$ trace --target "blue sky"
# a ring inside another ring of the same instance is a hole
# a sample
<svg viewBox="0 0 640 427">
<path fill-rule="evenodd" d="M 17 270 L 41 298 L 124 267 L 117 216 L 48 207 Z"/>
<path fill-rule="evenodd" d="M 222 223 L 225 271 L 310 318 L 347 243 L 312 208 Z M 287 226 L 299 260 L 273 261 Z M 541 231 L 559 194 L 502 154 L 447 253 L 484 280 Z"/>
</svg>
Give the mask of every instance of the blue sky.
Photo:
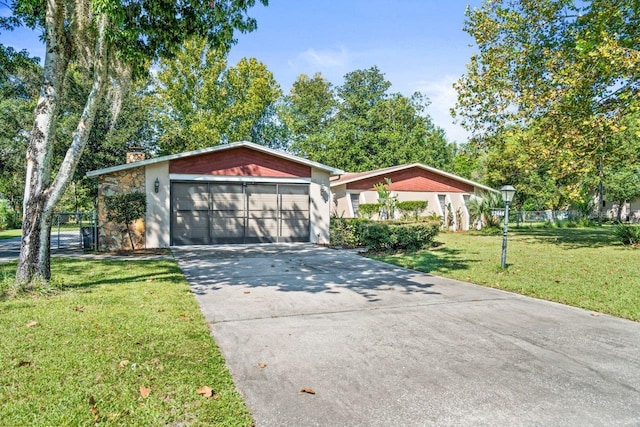
<svg viewBox="0 0 640 427">
<path fill-rule="evenodd" d="M 437 125 L 445 129 L 450 141 L 465 142 L 467 133 L 453 123 L 448 110 L 455 105 L 455 93 L 450 85 L 465 71 L 465 65 L 474 50 L 470 45 L 473 40 L 462 30 L 466 5 L 480 6 L 481 0 L 270 0 L 268 8 L 258 4 L 249 14 L 258 20 L 258 30 L 252 33 L 238 35 L 238 43 L 232 50 L 229 60 L 231 64 L 243 57 L 254 57 L 265 63 L 286 94 L 298 75 L 304 73 L 310 75 L 319 72 L 335 85 L 341 84 L 343 76 L 350 71 L 377 66 L 392 84 L 391 91 L 409 95 L 418 90 L 428 96 L 432 103 L 428 110 Z M 26 30 L 20 30 L 12 33 L 4 32 L 0 35 L 1 43 L 20 49 L 24 48 L 37 56 L 44 56 L 36 34 Z"/>
</svg>

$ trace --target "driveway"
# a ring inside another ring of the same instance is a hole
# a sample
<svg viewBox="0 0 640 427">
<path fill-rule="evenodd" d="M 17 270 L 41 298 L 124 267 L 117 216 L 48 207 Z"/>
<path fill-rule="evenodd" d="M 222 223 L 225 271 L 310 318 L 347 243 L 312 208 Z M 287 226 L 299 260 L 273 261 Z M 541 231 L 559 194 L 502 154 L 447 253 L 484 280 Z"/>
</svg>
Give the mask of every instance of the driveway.
<svg viewBox="0 0 640 427">
<path fill-rule="evenodd" d="M 352 252 L 333 250 L 306 244 L 241 246 L 177 247 L 172 249 L 189 282 L 238 387 L 259 426 L 358 426 L 599 425 L 640 425 L 640 324 L 587 311 L 403 269 L 367 259 Z M 316 394 L 304 393 L 301 389 L 312 389 Z"/>
</svg>

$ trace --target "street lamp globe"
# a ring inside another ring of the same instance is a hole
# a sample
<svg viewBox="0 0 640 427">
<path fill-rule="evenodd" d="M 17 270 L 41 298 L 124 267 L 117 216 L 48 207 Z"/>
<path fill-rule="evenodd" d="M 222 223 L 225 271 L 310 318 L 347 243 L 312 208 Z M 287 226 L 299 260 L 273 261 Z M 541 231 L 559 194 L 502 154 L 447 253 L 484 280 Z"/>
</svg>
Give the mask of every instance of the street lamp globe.
<svg viewBox="0 0 640 427">
<path fill-rule="evenodd" d="M 505 185 L 500 190 L 502 198 L 505 203 L 511 203 L 513 199 L 516 192 L 516 190 L 513 186 L 509 185 Z"/>
</svg>

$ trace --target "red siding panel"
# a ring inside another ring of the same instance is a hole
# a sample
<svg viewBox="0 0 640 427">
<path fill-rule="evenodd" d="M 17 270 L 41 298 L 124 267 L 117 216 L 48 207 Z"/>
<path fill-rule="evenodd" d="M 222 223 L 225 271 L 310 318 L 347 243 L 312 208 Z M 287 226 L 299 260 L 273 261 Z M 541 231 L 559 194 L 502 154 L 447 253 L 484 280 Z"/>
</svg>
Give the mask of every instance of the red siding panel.
<svg viewBox="0 0 640 427">
<path fill-rule="evenodd" d="M 352 182 L 347 184 L 347 189 L 360 190 L 373 190 L 373 186 L 381 182 L 385 182 L 385 178 L 389 178 L 392 182 L 389 189 L 395 191 L 437 192 L 446 192 L 473 193 L 474 189 L 472 185 L 416 167 L 415 167 Z"/>
<path fill-rule="evenodd" d="M 197 174 L 231 176 L 289 177 L 311 177 L 311 170 L 309 166 L 244 147 L 237 148 L 171 160 L 169 166 L 169 172 L 179 174 Z"/>
</svg>

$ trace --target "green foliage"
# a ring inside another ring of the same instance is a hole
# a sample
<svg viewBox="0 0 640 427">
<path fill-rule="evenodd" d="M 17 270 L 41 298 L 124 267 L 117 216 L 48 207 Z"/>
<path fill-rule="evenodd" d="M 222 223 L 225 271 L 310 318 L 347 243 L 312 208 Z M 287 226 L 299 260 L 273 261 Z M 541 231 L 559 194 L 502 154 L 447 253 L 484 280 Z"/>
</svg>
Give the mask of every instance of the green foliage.
<svg viewBox="0 0 640 427">
<path fill-rule="evenodd" d="M 497 227 L 500 223 L 500 218 L 492 214 L 492 210 L 503 207 L 503 203 L 500 195 L 494 192 L 485 194 L 481 197 L 474 197 L 469 200 L 467 207 L 470 217 L 470 226 L 472 228 L 479 224 L 482 227 Z"/>
<path fill-rule="evenodd" d="M 417 219 L 427 207 L 428 202 L 424 200 L 418 200 L 414 201 L 401 201 L 396 203 L 396 209 L 406 218 L 410 218 Z"/>
<path fill-rule="evenodd" d="M 146 194 L 139 192 L 129 192 L 131 193 L 114 194 L 114 195 L 105 197 L 105 206 L 107 213 L 107 219 L 123 225 L 128 233 L 130 240 L 132 249 L 135 249 L 134 242 L 130 226 L 135 220 L 143 218 L 146 211 Z"/>
<path fill-rule="evenodd" d="M 330 245 L 336 247 L 352 248 L 364 246 L 363 235 L 363 230 L 368 221 L 364 219 L 352 218 L 346 218 L 332 217 L 330 223 Z"/>
<path fill-rule="evenodd" d="M 317 73 L 312 79 L 303 74 L 298 78 L 280 110 L 280 118 L 290 127 L 293 151 L 312 160 L 355 172 L 408 163 L 421 162 L 436 167 L 448 167 L 455 153 L 455 145 L 447 142 L 443 131 L 435 126 L 425 110 L 429 102 L 426 97 L 418 93 L 409 98 L 397 93 L 389 93 L 390 84 L 376 66 L 363 70 L 356 70 L 345 75 L 343 85 L 333 89 L 332 85 Z"/>
<path fill-rule="evenodd" d="M 640 245 L 640 226 L 636 225 L 626 224 L 617 224 L 614 229 L 614 233 L 617 238 L 625 245 Z"/>
<path fill-rule="evenodd" d="M 382 220 L 390 219 L 394 218 L 395 209 L 398 199 L 397 195 L 393 195 L 389 188 L 387 188 L 391 185 L 391 181 L 389 178 L 385 178 L 385 183 L 378 183 L 373 186 L 378 196 L 378 204 L 380 207 L 379 215 Z"/>
<path fill-rule="evenodd" d="M 204 38 L 188 40 L 174 58 L 161 60 L 152 92 L 148 98 L 154 107 L 153 121 L 157 127 L 159 134 L 158 147 L 161 154 L 170 154 L 233 142 L 247 140 L 267 145 L 278 146 L 282 139 L 275 120 L 276 104 L 281 95 L 281 91 L 271 72 L 255 58 L 243 58 L 234 67 L 227 67 L 227 51 L 212 49 Z"/>
<path fill-rule="evenodd" d="M 440 224 L 431 222 L 407 223 L 385 222 L 374 222 L 367 223 L 364 229 L 363 240 L 365 244 L 372 251 L 378 252 L 383 251 L 415 251 L 421 249 L 430 247 L 439 230 Z"/>
<path fill-rule="evenodd" d="M 640 4 L 635 0 L 581 2 L 572 0 L 548 0 L 533 2 L 526 0 L 484 1 L 481 7 L 468 9 L 465 29 L 476 41 L 479 53 L 470 58 L 466 74 L 457 82 L 458 100 L 456 111 L 462 122 L 487 149 L 491 185 L 514 184 L 523 190 L 518 200 L 529 207 L 558 209 L 581 199 L 581 189 L 586 184 L 594 191 L 600 168 L 615 165 L 626 159 L 637 158 L 638 139 L 627 119 L 637 114 L 638 105 L 636 96 L 640 58 L 639 32 L 635 19 L 640 11 Z"/>
<path fill-rule="evenodd" d="M 382 206 L 378 203 L 363 203 L 358 205 L 358 216 L 365 218 L 370 218 L 377 214 L 379 214 Z"/>
<path fill-rule="evenodd" d="M 19 218 L 19 213 L 10 207 L 7 201 L 3 200 L 0 200 L 0 231 L 4 230 L 20 228 L 21 224 Z"/>
</svg>

